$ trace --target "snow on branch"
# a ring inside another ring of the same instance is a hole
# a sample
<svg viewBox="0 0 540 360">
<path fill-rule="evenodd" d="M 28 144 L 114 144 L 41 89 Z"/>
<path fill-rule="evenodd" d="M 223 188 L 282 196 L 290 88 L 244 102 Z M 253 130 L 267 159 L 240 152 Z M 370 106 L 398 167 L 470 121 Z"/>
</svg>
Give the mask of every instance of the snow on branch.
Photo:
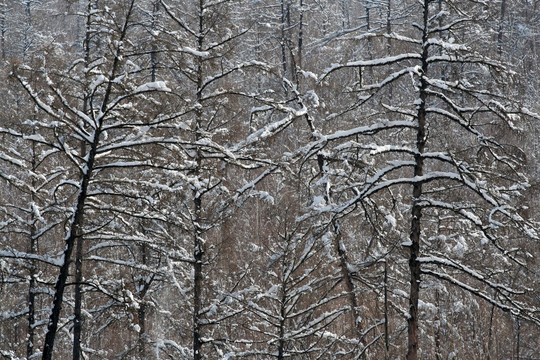
<svg viewBox="0 0 540 360">
<path fill-rule="evenodd" d="M 458 263 L 455 261 L 450 259 L 437 256 L 426 256 L 417 258 L 418 262 L 426 264 L 432 264 L 440 266 L 447 267 L 458 270 L 462 273 L 467 275 L 485 284 L 491 288 L 507 295 L 522 295 L 526 292 L 522 290 L 517 290 L 506 286 L 502 284 L 491 281 L 486 277 L 479 273 L 475 270 L 463 264 Z"/>
<path fill-rule="evenodd" d="M 533 315 L 537 313 L 536 309 L 530 309 L 506 297 L 508 303 L 505 303 L 496 299 L 485 292 L 479 289 L 465 283 L 447 274 L 424 268 L 421 273 L 443 280 L 464 290 L 471 294 L 480 298 L 500 309 L 506 312 L 510 312 L 514 315 L 531 321 L 540 326 L 540 319 Z"/>
<path fill-rule="evenodd" d="M 354 67 L 372 67 L 388 65 L 394 64 L 402 61 L 411 60 L 421 60 L 421 54 L 415 53 L 407 53 L 370 60 L 361 60 L 348 62 L 344 64 L 334 64 L 328 68 L 327 67 L 319 77 L 319 83 L 331 73 L 337 70 L 345 68 Z"/>
</svg>

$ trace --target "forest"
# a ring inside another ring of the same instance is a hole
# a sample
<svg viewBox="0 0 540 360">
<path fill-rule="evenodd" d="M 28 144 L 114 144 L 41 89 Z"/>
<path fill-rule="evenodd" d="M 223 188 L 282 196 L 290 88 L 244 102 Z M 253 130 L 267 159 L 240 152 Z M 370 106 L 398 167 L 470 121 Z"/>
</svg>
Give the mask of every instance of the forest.
<svg viewBox="0 0 540 360">
<path fill-rule="evenodd" d="M 540 0 L 0 0 L 0 359 L 99 359 L 280 360 L 351 359 L 376 360 L 540 359 L 540 116 Z"/>
</svg>

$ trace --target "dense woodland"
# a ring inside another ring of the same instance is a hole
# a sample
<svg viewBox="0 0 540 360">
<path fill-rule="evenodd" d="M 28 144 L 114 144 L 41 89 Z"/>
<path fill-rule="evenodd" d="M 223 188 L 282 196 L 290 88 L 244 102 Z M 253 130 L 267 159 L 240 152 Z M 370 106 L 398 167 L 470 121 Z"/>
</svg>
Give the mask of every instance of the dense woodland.
<svg viewBox="0 0 540 360">
<path fill-rule="evenodd" d="M 0 359 L 438 359 L 534 359 L 540 357 L 540 157 L 540 0 L 0 0 Z"/>
</svg>

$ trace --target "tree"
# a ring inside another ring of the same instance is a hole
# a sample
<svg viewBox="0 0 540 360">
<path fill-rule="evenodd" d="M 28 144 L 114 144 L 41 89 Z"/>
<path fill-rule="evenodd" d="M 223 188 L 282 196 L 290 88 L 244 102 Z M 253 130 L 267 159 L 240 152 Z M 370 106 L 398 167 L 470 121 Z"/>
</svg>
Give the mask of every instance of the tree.
<svg viewBox="0 0 540 360">
<path fill-rule="evenodd" d="M 158 117 L 153 120 L 143 119 L 136 113 L 126 110 L 130 100 L 134 101 L 138 98 L 144 99 L 144 94 L 148 93 L 169 91 L 163 82 L 146 82 L 141 84 L 141 79 L 136 76 L 140 70 L 133 68 L 124 56 L 135 9 L 135 1 L 131 1 L 125 8 L 116 8 L 109 18 L 101 17 L 101 30 L 109 27 L 112 47 L 98 50 L 105 53 L 104 62 L 100 56 L 93 59 L 88 56 L 65 70 L 53 71 L 49 70 L 39 74 L 48 85 L 48 97 L 35 91 L 22 73 L 18 74 L 17 78 L 36 105 L 51 121 L 38 124 L 45 129 L 41 135 L 42 143 L 63 153 L 68 164 L 72 165 L 74 178 L 59 185 L 75 188 L 73 210 L 64 240 L 65 246 L 63 258 L 54 289 L 54 299 L 43 352 L 43 359 L 51 359 L 61 313 L 72 254 L 77 239 L 83 238 L 85 233 L 84 227 L 86 222 L 90 222 L 85 214 L 92 213 L 95 202 L 100 203 L 100 198 L 106 199 L 113 195 L 99 189 L 103 174 L 115 169 L 134 168 L 154 165 L 145 162 L 144 158 L 128 162 L 122 160 L 126 157 L 121 153 L 128 149 L 147 146 L 157 140 L 143 140 L 145 131 L 138 131 L 154 127 L 165 120 Z M 77 95 L 78 84 L 82 84 L 82 98 Z M 107 222 L 100 221 L 99 227 L 106 226 Z M 114 142 L 106 141 L 110 133 Z M 89 14 L 94 11 L 89 4 Z M 72 84 L 70 89 L 66 80 Z"/>
<path fill-rule="evenodd" d="M 490 244 L 494 249 L 490 262 L 505 269 L 507 261 L 513 263 L 515 272 L 525 265 L 527 254 L 509 252 L 505 243 L 507 225 L 527 236 L 537 239 L 534 227 L 521 216 L 516 202 L 510 198 L 526 188 L 527 179 L 517 168 L 523 160 L 517 148 L 496 141 L 486 123 L 493 127 L 510 129 L 520 115 L 520 106 L 497 88 L 482 88 L 484 77 L 476 74 L 503 74 L 506 67 L 458 41 L 465 41 L 464 24 L 472 24 L 476 34 L 482 35 L 480 23 L 473 21 L 477 4 L 469 3 L 460 6 L 443 0 L 440 12 L 436 1 L 425 1 L 419 6 L 420 20 L 406 36 L 388 35 L 398 41 L 404 43 L 403 52 L 376 59 L 347 61 L 330 67 L 319 78 L 324 82 L 336 72 L 360 68 L 374 68 L 381 75 L 367 83 L 357 83 L 350 87 L 352 104 L 330 117 L 367 119 L 362 125 L 321 135 L 308 148 L 307 155 L 313 156 L 324 148 L 328 153 L 327 158 L 334 163 L 348 165 L 350 158 L 360 156 L 366 162 L 365 171 L 354 166 L 355 174 L 343 168 L 335 169 L 336 178 L 333 193 L 342 194 L 342 201 L 324 210 L 339 219 L 381 196 L 404 205 L 409 217 L 409 240 L 401 243 L 409 252 L 409 304 L 407 308 L 408 342 L 407 359 L 418 358 L 420 292 L 423 275 L 451 284 L 499 307 L 535 321 L 534 306 L 519 302 L 518 298 L 527 291 L 526 287 L 501 286 L 503 279 L 492 280 L 493 274 L 471 264 L 465 264 L 451 252 L 429 243 L 429 235 L 443 231 L 455 240 L 461 232 L 468 247 Z M 391 104 L 385 97 L 389 88 L 394 89 Z M 459 134 L 460 142 L 453 142 L 447 134 Z M 401 193 L 409 185 L 413 196 Z M 392 141 L 391 134 L 399 134 L 399 142 Z M 380 108 L 373 107 L 373 99 L 378 99 Z M 461 202 L 460 196 L 470 199 L 468 203 Z M 396 89 L 400 89 L 400 97 L 396 99 Z M 477 201 L 473 206 L 471 196 Z M 399 194 L 392 194 L 398 188 Z"/>
</svg>

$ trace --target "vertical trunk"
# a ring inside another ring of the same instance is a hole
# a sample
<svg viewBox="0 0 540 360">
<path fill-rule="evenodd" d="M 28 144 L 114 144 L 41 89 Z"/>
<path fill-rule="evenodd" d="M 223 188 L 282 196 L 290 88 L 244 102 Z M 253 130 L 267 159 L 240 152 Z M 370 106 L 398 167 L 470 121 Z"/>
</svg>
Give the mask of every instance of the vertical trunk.
<svg viewBox="0 0 540 360">
<path fill-rule="evenodd" d="M 358 304 L 355 292 L 355 287 L 351 273 L 349 269 L 349 262 L 345 247 L 341 240 L 341 235 L 339 223 L 336 219 L 332 224 L 334 233 L 333 242 L 334 250 L 338 256 L 341 275 L 341 280 L 344 281 L 352 314 L 351 325 L 358 337 L 359 341 L 363 342 L 363 338 L 361 328 L 360 320 L 360 315 L 358 312 Z M 321 175 L 325 173 L 324 160 L 323 154 L 319 153 L 317 157 L 318 164 Z M 308 123 L 312 132 L 316 132 L 312 122 L 308 117 Z M 331 201 L 331 197 L 328 191 L 325 194 L 325 199 L 329 204 Z"/>
<path fill-rule="evenodd" d="M 285 0 L 281 0 L 280 4 L 281 6 L 281 39 L 280 44 L 281 46 L 282 60 L 283 76 L 286 76 L 287 72 L 287 67 L 286 44 L 286 21 L 288 8 L 288 4 L 286 7 Z"/>
<path fill-rule="evenodd" d="M 422 182 L 415 182 L 413 186 L 411 218 L 409 270 L 410 274 L 409 311 L 409 315 L 407 320 L 408 328 L 408 347 L 406 360 L 416 360 L 418 356 L 418 321 L 418 308 L 421 277 L 421 266 L 417 259 L 420 254 L 422 208 L 419 202 L 423 193 L 422 188 Z M 428 28 L 429 4 L 430 0 L 424 0 L 423 11 L 422 57 L 422 73 L 420 78 L 419 91 L 419 103 L 417 106 L 417 119 L 418 123 L 417 134 L 414 174 L 415 177 L 420 177 L 425 173 L 423 172 L 424 160 L 423 155 L 425 151 L 426 133 L 426 115 L 427 83 L 425 78 L 428 68 L 427 60 L 428 56 Z"/>
<path fill-rule="evenodd" d="M 341 236 L 339 231 L 335 230 L 336 235 L 334 237 L 334 246 L 335 250 L 338 255 L 340 268 L 341 272 L 341 278 L 345 283 L 346 289 L 348 296 L 348 300 L 351 307 L 351 311 L 353 318 L 351 322 L 354 330 L 359 338 L 358 340 L 362 342 L 362 333 L 359 320 L 361 315 L 358 312 L 358 303 L 356 298 L 354 282 L 353 283 L 352 275 L 349 270 L 347 255 L 344 246 L 341 241 Z M 336 224 L 333 228 L 337 229 Z"/>
<path fill-rule="evenodd" d="M 371 30 L 371 16 L 370 5 L 365 6 L 366 24 L 366 31 L 368 34 Z M 367 37 L 367 58 L 371 60 L 372 58 L 373 60 L 373 46 L 371 37 Z M 364 79 L 367 79 L 367 83 L 373 79 L 373 68 L 371 67 L 367 67 L 364 72 L 363 77 L 364 75 Z"/>
<path fill-rule="evenodd" d="M 204 247 L 201 236 L 201 206 L 202 202 L 200 190 L 195 188 L 193 191 L 193 252 L 194 259 L 193 280 L 193 287 L 194 291 L 193 300 L 193 356 L 194 360 L 199 360 L 202 358 L 201 353 L 202 346 L 201 333 L 201 325 L 200 312 L 202 308 L 202 300 L 201 296 L 202 288 L 202 264 L 204 252 Z M 203 59 L 197 56 L 197 86 L 196 99 L 198 106 L 196 110 L 196 120 L 194 124 L 194 142 L 196 142 L 201 138 L 202 115 L 201 104 L 202 96 L 203 74 Z M 197 51 L 203 52 L 204 34 L 204 0 L 199 0 L 199 22 Z M 195 176 L 200 176 L 202 157 L 199 146 L 197 147 L 196 156 L 196 163 Z"/>
<path fill-rule="evenodd" d="M 370 10 L 370 8 L 369 6 L 365 6 L 366 25 L 366 32 L 369 32 L 371 28 Z"/>
<path fill-rule="evenodd" d="M 83 277 L 83 238 L 78 236 L 75 259 L 75 286 L 74 291 L 75 295 L 73 327 L 73 345 L 72 352 L 73 360 L 79 360 L 81 356 L 82 315 L 82 289 L 81 289 Z M 90 64 L 90 25 L 91 27 L 92 0 L 87 0 L 85 35 L 83 42 L 83 46 L 85 57 L 85 64 Z M 88 115 L 88 95 L 86 92 L 83 99 L 83 113 Z M 86 153 L 86 145 L 84 141 L 81 141 L 81 154 L 83 157 Z"/>
<path fill-rule="evenodd" d="M 146 349 L 146 342 L 147 338 L 146 327 L 146 322 L 147 308 L 146 303 L 144 300 L 145 295 L 150 285 L 150 281 L 147 281 L 143 276 L 139 281 L 138 288 L 140 289 L 138 296 L 140 300 L 139 308 L 137 313 L 138 319 L 139 330 L 138 345 L 138 354 L 140 360 L 147 360 Z M 141 262 L 144 266 L 148 266 L 148 256 L 147 254 L 148 250 L 146 244 L 143 243 L 141 246 Z"/>
<path fill-rule="evenodd" d="M 197 225 L 193 236 L 194 244 L 194 277 L 193 322 L 193 356 L 194 360 L 201 360 L 201 350 L 202 346 L 200 313 L 202 306 L 201 292 L 202 288 L 202 260 L 204 252 L 203 252 L 198 226 Z M 200 206 L 201 202 L 199 196 L 194 200 L 196 214 L 200 214 Z M 196 219 L 199 216 L 195 215 Z"/>
<path fill-rule="evenodd" d="M 7 9 L 5 1 L 0 2 L 0 38 L 1 56 L 2 60 L 5 60 L 6 56 L 5 40 L 5 36 L 7 31 L 6 27 Z"/>
<path fill-rule="evenodd" d="M 302 50 L 303 44 L 303 19 L 304 13 L 303 4 L 303 0 L 300 0 L 299 6 L 300 6 L 299 22 L 298 43 L 298 58 L 297 63 L 300 68 L 302 67 L 302 55 L 303 48 Z"/>
<path fill-rule="evenodd" d="M 152 50 L 150 55 L 151 57 L 151 80 L 152 82 L 156 81 L 156 74 L 158 61 L 157 58 L 157 49 L 155 45 L 152 45 Z M 153 30 L 155 30 L 157 26 L 157 18 L 159 10 L 159 1 L 154 1 L 153 5 L 152 16 L 152 22 L 151 26 Z"/>
<path fill-rule="evenodd" d="M 499 21 L 498 27 L 497 42 L 498 50 L 500 57 L 502 54 L 503 33 L 504 31 L 504 20 L 506 13 L 506 0 L 501 0 L 500 16 Z"/>
<path fill-rule="evenodd" d="M 392 30 L 391 21 L 391 0 L 387 0 L 386 26 L 386 32 L 388 35 L 391 34 Z M 389 55 L 391 54 L 392 44 L 390 37 L 388 37 L 387 42 L 387 54 Z"/>
<path fill-rule="evenodd" d="M 37 276 L 37 270 L 35 260 L 30 260 L 30 274 L 28 293 L 28 329 L 27 352 L 27 358 L 31 358 L 35 350 L 35 302 L 37 282 L 36 278 Z M 36 186 L 34 178 L 32 178 L 32 185 L 30 197 L 30 202 L 32 205 L 30 216 L 30 245 L 29 254 L 37 254 L 38 251 L 37 246 L 35 218 L 35 215 L 33 207 L 35 206 L 35 197 L 34 190 Z M 36 164 L 35 143 L 32 143 L 32 171 L 36 174 Z"/>
<path fill-rule="evenodd" d="M 42 360 L 52 360 L 54 344 L 58 328 L 58 324 L 60 317 L 66 283 L 68 277 L 72 254 L 76 239 L 82 235 L 82 224 L 84 213 L 85 204 L 87 199 L 87 193 L 94 169 L 94 163 L 102 131 L 103 119 L 98 119 L 92 142 L 91 143 L 84 169 L 81 174 L 79 192 L 75 203 L 73 215 L 69 225 L 67 234 L 64 240 L 65 246 L 63 254 L 63 260 L 54 288 L 54 294 L 52 307 L 46 331 Z M 128 26 L 133 9 L 135 0 L 132 0 L 129 5 L 121 32 L 119 38 L 118 44 L 121 44 L 127 34 Z M 112 91 L 112 82 L 108 82 L 100 108 L 100 113 L 105 113 L 107 108 Z M 112 80 L 116 75 L 120 60 L 121 47 L 117 47 L 109 76 Z"/>
<path fill-rule="evenodd" d="M 23 58 L 26 58 L 27 53 L 30 49 L 32 45 L 33 30 L 32 27 L 32 0 L 25 0 L 25 8 L 26 22 L 23 37 L 24 35 L 23 42 Z"/>
<path fill-rule="evenodd" d="M 138 310 L 139 337 L 138 342 L 138 354 L 140 360 L 147 360 L 146 351 L 146 335 L 147 337 L 146 330 L 146 304 L 142 301 Z"/>
<path fill-rule="evenodd" d="M 279 328 L 278 351 L 277 360 L 283 360 L 285 355 L 285 340 L 284 336 L 285 332 L 286 305 L 286 284 L 284 280 L 282 284 L 282 290 L 281 288 L 282 295 L 280 303 L 280 311 Z"/>
<path fill-rule="evenodd" d="M 34 353 L 35 345 L 35 296 L 36 296 L 35 292 L 37 283 L 36 280 L 37 273 L 35 264 L 35 260 L 31 260 L 30 271 L 30 279 L 28 293 L 28 329 L 27 352 L 27 358 L 31 358 Z M 31 232 L 31 238 L 30 253 L 33 254 L 37 253 L 36 245 L 36 241 L 34 237 L 34 232 Z"/>
<path fill-rule="evenodd" d="M 521 328 L 520 319 L 518 318 L 516 318 L 516 346 L 515 359 L 520 359 L 520 338 Z"/>
<path fill-rule="evenodd" d="M 493 322 L 495 306 L 493 304 L 491 307 L 489 325 L 488 334 L 487 353 L 486 360 L 491 360 L 492 344 L 493 340 Z"/>
<path fill-rule="evenodd" d="M 75 288 L 74 290 L 75 294 L 73 336 L 73 360 L 79 360 L 81 357 L 81 345 L 82 323 L 82 288 L 81 290 L 83 275 L 82 277 L 83 247 L 83 241 L 82 237 L 78 237 L 77 242 L 75 260 Z"/>
<path fill-rule="evenodd" d="M 341 9 L 343 18 L 342 23 L 342 28 L 350 28 L 350 18 L 349 5 L 347 1 L 348 0 L 341 0 L 340 5 L 341 3 Z"/>
<path fill-rule="evenodd" d="M 436 302 L 437 312 L 435 319 L 435 327 L 434 331 L 435 331 L 434 337 L 435 347 L 435 359 L 438 360 L 442 360 L 441 347 L 441 338 L 440 334 L 441 322 L 441 309 L 439 291 L 435 289 L 435 298 Z"/>
<path fill-rule="evenodd" d="M 285 331 L 287 315 L 287 310 L 288 295 L 287 287 L 290 274 L 289 270 L 288 257 L 291 250 L 291 238 L 285 230 L 283 239 L 287 242 L 286 247 L 281 259 L 281 267 L 282 275 L 280 286 L 280 307 L 277 349 L 277 360 L 282 360 L 286 358 L 286 350 L 287 342 L 285 338 Z"/>
<path fill-rule="evenodd" d="M 140 296 L 140 306 L 137 313 L 139 329 L 138 346 L 138 355 L 141 360 L 146 360 L 147 358 L 146 342 L 148 337 L 147 333 L 146 324 L 147 306 L 144 297 L 150 285 L 144 278 L 139 285 L 140 289 L 139 298 Z M 152 82 L 156 81 L 157 63 L 157 50 L 155 45 L 152 45 L 151 58 L 151 80 Z M 154 1 L 153 5 L 152 20 L 152 29 L 156 29 L 157 19 L 157 15 L 159 11 L 159 1 Z M 147 265 L 147 247 L 143 242 L 141 251 L 142 253 L 142 264 Z"/>
<path fill-rule="evenodd" d="M 384 319 L 385 317 L 384 326 L 384 330 L 385 352 L 385 360 L 389 360 L 390 356 L 389 352 L 390 350 L 389 335 L 389 326 L 388 322 L 389 318 L 388 313 L 388 265 L 386 260 L 384 263 Z"/>
<path fill-rule="evenodd" d="M 83 174 L 77 199 L 75 209 L 71 222 L 68 233 L 65 239 L 65 249 L 63 255 L 63 262 L 60 268 L 58 277 L 55 283 L 53 303 L 51 313 L 48 324 L 44 347 L 42 360 L 52 360 L 53 348 L 58 326 L 66 283 L 69 272 L 69 268 L 71 261 L 71 257 L 76 239 L 81 236 L 82 221 L 89 183 L 92 175 L 97 147 L 100 135 L 100 129 L 98 129 L 95 134 L 91 149 L 88 157 L 87 166 L 87 170 Z"/>
</svg>

